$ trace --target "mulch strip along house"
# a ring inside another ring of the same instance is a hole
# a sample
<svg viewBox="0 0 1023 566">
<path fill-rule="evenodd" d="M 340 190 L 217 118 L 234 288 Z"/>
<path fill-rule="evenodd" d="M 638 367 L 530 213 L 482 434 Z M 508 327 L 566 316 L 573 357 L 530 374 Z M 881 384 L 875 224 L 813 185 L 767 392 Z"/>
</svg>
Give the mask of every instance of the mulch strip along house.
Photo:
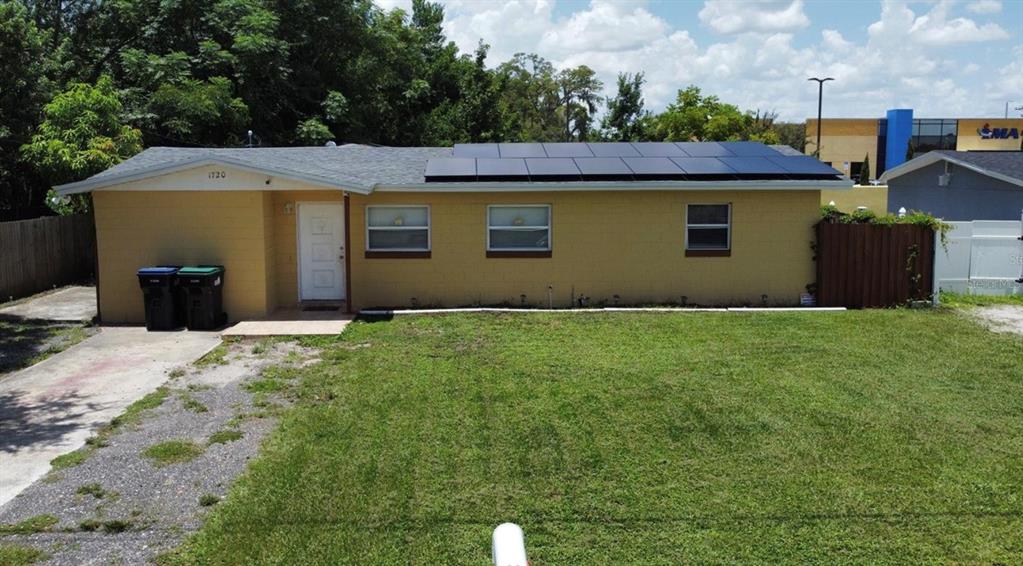
<svg viewBox="0 0 1023 566">
<path fill-rule="evenodd" d="M 477 305 L 575 306 L 608 304 L 795 305 L 815 277 L 811 245 L 820 207 L 820 190 L 849 188 L 853 183 L 812 157 L 787 155 L 754 142 L 649 143 L 464 144 L 449 148 L 399 148 L 352 145 L 321 147 L 222 149 L 153 147 L 87 180 L 58 187 L 61 194 L 92 192 L 97 236 L 99 300 L 103 322 L 140 324 L 145 317 L 135 272 L 141 266 L 213 264 L 226 266 L 224 304 L 231 320 L 265 317 L 278 308 L 341 303 L 348 312 L 371 307 L 451 307 Z"/>
</svg>

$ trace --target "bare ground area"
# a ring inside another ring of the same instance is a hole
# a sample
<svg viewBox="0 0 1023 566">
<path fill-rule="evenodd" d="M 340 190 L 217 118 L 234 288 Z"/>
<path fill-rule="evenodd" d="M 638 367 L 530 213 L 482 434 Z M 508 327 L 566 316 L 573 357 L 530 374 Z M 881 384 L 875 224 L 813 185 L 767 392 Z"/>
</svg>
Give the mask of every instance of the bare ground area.
<svg viewBox="0 0 1023 566">
<path fill-rule="evenodd" d="M 219 347 L 193 365 L 171 371 L 167 384 L 132 408 L 78 452 L 60 458 L 50 473 L 0 509 L 0 554 L 40 549 L 46 564 L 141 564 L 172 548 L 201 525 L 205 515 L 224 496 L 232 480 L 241 473 L 258 450 L 261 440 L 273 429 L 279 409 L 287 403 L 286 389 L 291 370 L 314 361 L 316 353 L 291 342 L 233 342 Z"/>
<path fill-rule="evenodd" d="M 995 331 L 1013 333 L 1023 335 L 1023 306 L 1011 305 L 1000 305 L 998 306 L 979 307 L 971 310 L 971 314 L 978 317 L 990 328 Z"/>
</svg>

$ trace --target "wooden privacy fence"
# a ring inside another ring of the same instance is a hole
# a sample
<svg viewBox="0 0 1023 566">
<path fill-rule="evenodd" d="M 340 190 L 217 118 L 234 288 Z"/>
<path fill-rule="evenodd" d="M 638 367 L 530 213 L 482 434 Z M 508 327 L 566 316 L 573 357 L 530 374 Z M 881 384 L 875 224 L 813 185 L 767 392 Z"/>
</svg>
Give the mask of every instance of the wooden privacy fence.
<svg viewBox="0 0 1023 566">
<path fill-rule="evenodd" d="M 899 224 L 888 226 L 865 224 L 848 224 L 820 222 L 817 226 L 817 302 L 819 306 L 858 308 L 874 308 L 904 305 L 913 300 L 928 300 L 933 292 L 934 249 L 935 233 L 931 228 L 908 224 Z"/>
<path fill-rule="evenodd" d="M 96 245 L 93 218 L 90 214 L 58 216 L 0 223 L 0 301 L 26 296 L 40 291 L 86 279 L 94 275 L 96 258 Z"/>
</svg>

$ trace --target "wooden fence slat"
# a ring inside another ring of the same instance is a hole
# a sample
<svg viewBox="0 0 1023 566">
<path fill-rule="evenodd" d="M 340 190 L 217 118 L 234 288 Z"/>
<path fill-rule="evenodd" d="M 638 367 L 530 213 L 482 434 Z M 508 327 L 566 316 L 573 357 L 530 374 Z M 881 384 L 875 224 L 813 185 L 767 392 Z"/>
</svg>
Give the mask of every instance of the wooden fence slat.
<svg viewBox="0 0 1023 566">
<path fill-rule="evenodd" d="M 922 226 L 910 225 L 881 226 L 862 224 L 819 223 L 817 227 L 817 267 L 818 303 L 822 306 L 844 306 L 850 308 L 890 307 L 928 298 L 933 291 L 934 255 L 935 251 L 933 230 Z"/>
<path fill-rule="evenodd" d="M 0 301 L 25 296 L 47 289 L 87 279 L 94 275 L 96 251 L 95 233 L 91 215 L 60 216 L 0 223 Z"/>
</svg>

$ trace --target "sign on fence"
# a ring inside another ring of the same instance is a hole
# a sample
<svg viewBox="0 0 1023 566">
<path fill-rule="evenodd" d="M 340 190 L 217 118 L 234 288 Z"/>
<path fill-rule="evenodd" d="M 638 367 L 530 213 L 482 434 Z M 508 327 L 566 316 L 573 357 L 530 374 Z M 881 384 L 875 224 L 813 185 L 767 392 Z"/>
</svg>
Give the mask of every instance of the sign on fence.
<svg viewBox="0 0 1023 566">
<path fill-rule="evenodd" d="M 1017 281 L 1023 277 L 1023 227 L 1023 221 L 973 221 L 969 222 L 948 222 L 954 227 L 947 235 L 947 244 L 944 249 L 939 245 L 936 254 L 935 268 L 936 284 L 939 290 L 964 294 L 991 295 L 1023 295 L 1023 285 Z"/>
</svg>

